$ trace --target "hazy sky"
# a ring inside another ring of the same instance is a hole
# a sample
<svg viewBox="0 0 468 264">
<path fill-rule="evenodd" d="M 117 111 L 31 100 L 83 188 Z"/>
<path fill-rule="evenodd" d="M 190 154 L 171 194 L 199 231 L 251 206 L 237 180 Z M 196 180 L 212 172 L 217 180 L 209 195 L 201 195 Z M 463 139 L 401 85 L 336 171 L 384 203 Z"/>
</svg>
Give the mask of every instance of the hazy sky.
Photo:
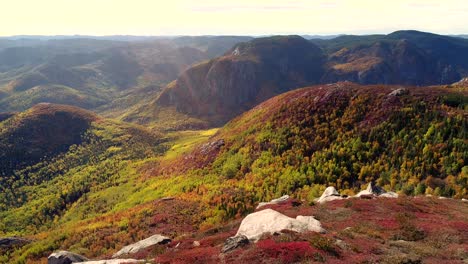
<svg viewBox="0 0 468 264">
<path fill-rule="evenodd" d="M 414 29 L 446 34 L 468 33 L 468 0 L 333 0 L 329 1 L 319 0 L 242 0 L 233 1 L 211 0 L 43 0 L 1 0 L 0 35 L 4 36 L 25 34 L 34 35 L 69 35 L 73 34 L 92 35 L 174 35 L 229 34 L 252 35 L 277 34 L 329 34 L 346 33 L 350 34 L 385 33 L 400 29 Z"/>
</svg>

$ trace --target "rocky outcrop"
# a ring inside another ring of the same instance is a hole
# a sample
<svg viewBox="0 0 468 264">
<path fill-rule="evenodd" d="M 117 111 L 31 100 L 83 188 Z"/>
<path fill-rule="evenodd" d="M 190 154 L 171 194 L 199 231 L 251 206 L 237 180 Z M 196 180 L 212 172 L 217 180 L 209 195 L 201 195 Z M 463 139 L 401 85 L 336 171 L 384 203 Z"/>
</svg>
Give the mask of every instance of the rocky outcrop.
<svg viewBox="0 0 468 264">
<path fill-rule="evenodd" d="M 240 43 L 224 56 L 193 66 L 179 76 L 176 81 L 168 85 L 157 99 L 156 104 L 160 106 L 174 106 L 179 111 L 209 121 L 214 124 L 222 124 L 239 114 L 274 95 L 300 87 L 317 83 L 323 73 L 323 64 L 325 57 L 321 49 L 317 46 L 299 36 L 276 36 L 278 37 L 258 38 L 246 43 Z"/>
<path fill-rule="evenodd" d="M 457 82 L 452 84 L 454 86 L 468 86 L 468 77 L 466 77 Z"/>
<path fill-rule="evenodd" d="M 380 195 L 379 196 L 379 197 L 388 198 L 398 198 L 398 194 L 394 192 L 387 192 L 385 193 L 384 193 Z"/>
<path fill-rule="evenodd" d="M 375 197 L 398 198 L 398 194 L 394 192 L 387 192 L 382 188 L 376 185 L 372 184 L 372 182 L 370 182 L 365 190 L 360 191 L 355 197 L 357 197 L 365 199 L 371 199 Z"/>
<path fill-rule="evenodd" d="M 237 248 L 248 244 L 249 243 L 249 239 L 244 235 L 236 235 L 238 236 L 231 237 L 226 240 L 221 251 L 222 253 L 226 253 L 233 250 Z"/>
<path fill-rule="evenodd" d="M 336 189 L 332 186 L 328 187 L 327 187 L 320 197 L 316 202 L 318 203 L 322 203 L 330 201 L 343 199 Z"/>
<path fill-rule="evenodd" d="M 6 249 L 18 247 L 21 247 L 31 242 L 30 240 L 18 237 L 6 237 L 4 238 L 0 238 L 0 249 Z"/>
<path fill-rule="evenodd" d="M 138 252 L 143 249 L 156 245 L 169 243 L 171 240 L 170 238 L 157 234 L 145 239 L 130 245 L 126 246 L 113 255 L 112 258 L 116 258 L 126 254 L 133 254 Z"/>
<path fill-rule="evenodd" d="M 390 94 L 389 92 L 389 96 L 400 96 L 409 94 L 409 91 L 407 89 L 403 88 L 399 88 L 395 90 L 393 90 Z"/>
<path fill-rule="evenodd" d="M 109 260 L 103 260 L 89 261 L 73 263 L 76 264 L 130 264 L 139 263 L 143 263 L 147 262 L 145 260 L 127 259 L 113 259 Z"/>
<path fill-rule="evenodd" d="M 48 257 L 48 264 L 66 264 L 77 263 L 82 262 L 90 260 L 89 259 L 81 255 L 74 253 L 66 251 L 61 251 L 53 253 Z"/>
<path fill-rule="evenodd" d="M 250 214 L 243 219 L 236 235 L 237 237 L 242 235 L 246 237 L 251 241 L 255 242 L 259 240 L 263 234 L 271 233 L 271 234 L 280 232 L 283 230 L 289 230 L 297 232 L 303 232 L 310 231 L 324 233 L 325 231 L 322 227 L 320 222 L 311 216 L 299 216 L 294 219 L 271 209 L 267 209 Z"/>
<path fill-rule="evenodd" d="M 258 209 L 264 206 L 269 205 L 277 204 L 287 201 L 290 197 L 289 195 L 285 195 L 279 198 L 275 199 L 274 199 L 269 202 L 260 202 L 256 209 Z"/>
</svg>

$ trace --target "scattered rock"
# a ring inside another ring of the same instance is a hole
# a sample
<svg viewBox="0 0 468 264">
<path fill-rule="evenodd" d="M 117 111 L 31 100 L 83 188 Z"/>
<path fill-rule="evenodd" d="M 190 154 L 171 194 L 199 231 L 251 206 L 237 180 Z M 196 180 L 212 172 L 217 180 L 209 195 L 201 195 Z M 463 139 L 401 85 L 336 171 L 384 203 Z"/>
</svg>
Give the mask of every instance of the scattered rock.
<svg viewBox="0 0 468 264">
<path fill-rule="evenodd" d="M 464 202 L 468 202 L 468 199 L 462 198 L 461 200 Z"/>
<path fill-rule="evenodd" d="M 194 247 L 199 247 L 201 245 L 199 241 L 193 241 L 193 243 L 192 243 Z"/>
<path fill-rule="evenodd" d="M 399 195 L 397 193 L 393 192 L 385 192 L 387 193 L 380 194 L 379 197 L 390 198 L 398 198 Z"/>
<path fill-rule="evenodd" d="M 409 91 L 407 89 L 403 88 L 399 88 L 395 90 L 394 90 L 390 93 L 387 95 L 392 96 L 400 96 L 409 94 Z"/>
<path fill-rule="evenodd" d="M 53 253 L 48 257 L 48 264 L 68 264 L 88 261 L 89 259 L 85 257 L 78 254 L 66 251 L 61 251 Z"/>
<path fill-rule="evenodd" d="M 373 194 L 367 190 L 363 190 L 361 191 L 356 195 L 353 197 L 357 197 L 359 198 L 363 196 L 371 196 L 372 198 Z"/>
<path fill-rule="evenodd" d="M 449 199 L 449 198 L 441 196 L 439 197 L 437 198 L 439 199 Z"/>
<path fill-rule="evenodd" d="M 360 191 L 358 194 L 353 197 L 359 197 L 363 199 L 371 199 L 378 196 L 379 197 L 394 198 L 398 198 L 398 194 L 394 192 L 387 192 L 382 188 L 376 185 L 372 184 L 372 182 L 370 182 L 365 190 Z"/>
<path fill-rule="evenodd" d="M 125 254 L 133 254 L 138 252 L 141 250 L 154 245 L 161 244 L 165 244 L 170 242 L 171 240 L 170 238 L 157 234 L 145 239 L 130 245 L 126 246 L 112 256 L 112 258 L 116 258 Z"/>
<path fill-rule="evenodd" d="M 451 84 L 453 85 L 456 86 L 464 86 L 468 85 L 468 77 L 464 77 L 466 78 L 463 78 L 459 81 L 455 83 Z"/>
<path fill-rule="evenodd" d="M 228 238 L 225 242 L 221 251 L 223 253 L 225 253 L 233 250 L 237 248 L 245 245 L 249 243 L 249 239 L 244 235 L 236 235 L 236 236 Z"/>
<path fill-rule="evenodd" d="M 332 186 L 329 187 L 328 186 L 321 196 L 317 201 L 318 203 L 322 203 L 335 200 L 343 199 L 338 192 L 338 191 Z"/>
<path fill-rule="evenodd" d="M 247 237 L 251 241 L 257 242 L 263 234 L 270 233 L 272 234 L 280 232 L 283 230 L 289 230 L 297 232 L 302 232 L 311 231 L 323 233 L 326 231 L 321 226 L 320 222 L 316 220 L 311 216 L 307 217 L 299 216 L 295 219 L 289 217 L 271 209 L 267 209 L 250 214 L 242 221 L 236 236 L 243 235 Z"/>
<path fill-rule="evenodd" d="M 372 182 L 371 182 L 367 185 L 369 186 L 365 189 L 369 192 L 375 195 L 380 195 L 384 193 L 386 193 L 386 191 L 382 188 L 376 185 L 372 184 Z"/>
<path fill-rule="evenodd" d="M 7 237 L 3 238 L 0 238 L 0 248 L 6 248 L 21 247 L 31 242 L 30 240 L 18 237 Z"/>
<path fill-rule="evenodd" d="M 256 209 L 258 209 L 264 206 L 269 205 L 276 204 L 287 201 L 290 197 L 289 195 L 285 195 L 279 198 L 275 199 L 274 199 L 269 202 L 260 202 Z"/>
<path fill-rule="evenodd" d="M 126 259 L 114 259 L 110 260 L 105 260 L 89 261 L 73 263 L 76 264 L 125 264 L 142 263 L 146 261 L 144 260 Z"/>
</svg>

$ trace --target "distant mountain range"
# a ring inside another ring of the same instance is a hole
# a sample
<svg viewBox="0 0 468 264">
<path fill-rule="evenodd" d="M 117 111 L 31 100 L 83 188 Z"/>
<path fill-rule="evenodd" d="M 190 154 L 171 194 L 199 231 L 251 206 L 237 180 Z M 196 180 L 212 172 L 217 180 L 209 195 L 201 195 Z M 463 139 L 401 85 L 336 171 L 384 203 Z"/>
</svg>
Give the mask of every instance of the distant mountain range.
<svg viewBox="0 0 468 264">
<path fill-rule="evenodd" d="M 249 37 L 194 37 L 189 38 L 137 41 L 130 41 L 126 42 L 102 39 L 79 38 L 51 39 L 38 40 L 34 39 L 27 39 L 0 41 L 0 111 L 19 111 L 24 110 L 37 103 L 45 102 L 69 104 L 90 109 L 101 107 L 118 111 L 113 103 L 120 98 L 125 98 L 129 103 L 135 96 L 140 99 L 141 90 L 151 90 L 155 92 L 174 79 L 192 64 L 220 55 L 240 41 L 248 41 Z M 118 105 L 124 108 L 130 105 Z"/>
<path fill-rule="evenodd" d="M 350 81 L 363 84 L 396 84 L 417 86 L 424 85 L 449 84 L 457 81 L 468 74 L 468 40 L 415 31 L 398 31 L 388 35 L 352 36 L 342 36 L 327 40 L 316 39 L 308 41 L 298 36 L 291 36 L 258 38 L 246 43 L 238 44 L 223 56 L 194 66 L 181 74 L 175 82 L 168 85 L 153 103 L 152 109 L 163 106 L 173 106 L 179 111 L 202 119 L 214 124 L 221 124 L 269 97 L 302 86 L 319 83 L 332 83 L 340 81 Z"/>
</svg>

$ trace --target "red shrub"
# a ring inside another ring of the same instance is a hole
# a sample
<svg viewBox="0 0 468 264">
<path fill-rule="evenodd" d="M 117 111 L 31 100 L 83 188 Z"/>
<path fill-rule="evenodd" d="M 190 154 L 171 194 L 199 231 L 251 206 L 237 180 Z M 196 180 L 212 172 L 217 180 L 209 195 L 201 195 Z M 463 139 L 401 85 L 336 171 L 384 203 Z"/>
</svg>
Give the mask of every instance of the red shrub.
<svg viewBox="0 0 468 264">
<path fill-rule="evenodd" d="M 294 242 L 277 243 L 273 240 L 269 239 L 265 240 L 259 241 L 256 245 L 257 250 L 263 253 L 264 257 L 270 258 L 277 259 L 285 263 L 291 263 L 306 259 L 310 259 L 315 258 L 321 253 L 320 251 L 311 247 L 309 243 L 304 241 Z"/>
</svg>

